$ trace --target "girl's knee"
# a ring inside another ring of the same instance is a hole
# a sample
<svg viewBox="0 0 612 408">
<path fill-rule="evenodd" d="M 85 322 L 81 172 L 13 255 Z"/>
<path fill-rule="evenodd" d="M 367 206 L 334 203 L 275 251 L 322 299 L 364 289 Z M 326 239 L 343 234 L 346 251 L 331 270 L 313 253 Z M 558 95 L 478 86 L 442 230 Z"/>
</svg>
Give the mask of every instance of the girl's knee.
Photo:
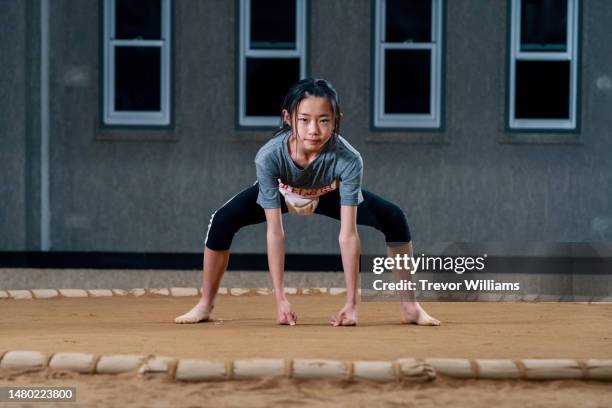
<svg viewBox="0 0 612 408">
<path fill-rule="evenodd" d="M 393 204 L 387 209 L 385 216 L 385 222 L 382 223 L 384 230 L 385 237 L 387 242 L 391 242 L 400 243 L 398 242 L 406 243 L 411 241 L 411 236 L 407 218 L 403 210 L 397 205 Z"/>
<path fill-rule="evenodd" d="M 390 206 L 388 214 L 389 214 L 389 218 L 390 218 L 395 222 L 407 222 L 405 214 L 403 210 L 397 205 L 393 204 L 394 205 Z"/>
<path fill-rule="evenodd" d="M 219 227 L 225 229 L 229 229 L 236 219 L 236 214 L 227 207 L 225 206 L 220 208 L 214 212 L 211 218 L 211 228 L 215 228 L 215 229 Z"/>
<path fill-rule="evenodd" d="M 226 207 L 222 207 L 212 214 L 205 240 L 205 246 L 213 250 L 226 250 L 230 248 L 235 233 L 240 229 L 240 225 L 238 225 L 236 215 L 232 213 L 232 211 Z"/>
</svg>

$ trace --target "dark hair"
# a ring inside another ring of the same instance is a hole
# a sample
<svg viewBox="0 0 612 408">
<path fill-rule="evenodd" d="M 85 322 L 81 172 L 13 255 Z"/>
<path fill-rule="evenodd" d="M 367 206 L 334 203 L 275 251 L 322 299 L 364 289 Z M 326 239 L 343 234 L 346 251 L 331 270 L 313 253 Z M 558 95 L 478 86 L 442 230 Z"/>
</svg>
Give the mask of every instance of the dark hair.
<svg viewBox="0 0 612 408">
<path fill-rule="evenodd" d="M 297 115 L 297 111 L 302 100 L 309 96 L 324 97 L 329 101 L 332 110 L 334 123 L 333 133 L 338 134 L 340 129 L 340 124 L 341 114 L 339 103 L 339 99 L 336 90 L 330 82 L 324 79 L 316 78 L 307 78 L 299 81 L 292 86 L 285 97 L 282 107 L 283 110 L 287 110 L 292 120 Z M 280 129 L 275 132 L 275 136 L 291 129 L 290 125 L 285 122 L 281 112 L 281 120 Z"/>
</svg>

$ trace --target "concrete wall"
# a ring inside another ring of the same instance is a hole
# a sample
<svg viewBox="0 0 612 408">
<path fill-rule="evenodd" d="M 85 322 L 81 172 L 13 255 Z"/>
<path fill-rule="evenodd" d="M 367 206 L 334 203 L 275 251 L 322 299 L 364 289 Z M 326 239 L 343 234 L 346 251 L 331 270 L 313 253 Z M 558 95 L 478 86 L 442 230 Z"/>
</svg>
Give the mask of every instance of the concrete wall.
<svg viewBox="0 0 612 408">
<path fill-rule="evenodd" d="M 40 38 L 39 23 L 40 9 L 38 2 L 26 1 L 0 1 L 0 59 L 2 66 L 0 73 L 0 240 L 0 250 L 19 251 L 38 248 L 40 241 L 39 219 L 40 215 L 40 123 L 39 119 L 40 103 L 39 95 L 40 85 Z"/>
<path fill-rule="evenodd" d="M 0 196 L 1 200 L 0 221 L 1 230 L 0 239 L 0 248 L 19 250 L 25 249 L 26 241 L 25 180 L 26 160 L 25 128 L 26 124 L 26 60 L 23 50 L 26 46 L 25 9 L 17 2 L 2 3 L 0 11 L 0 36 L 2 68 L 0 72 L 0 100 L 2 104 L 0 111 Z"/>
<path fill-rule="evenodd" d="M 581 109 L 582 128 L 574 143 L 525 143 L 525 139 L 567 139 L 568 134 L 521 134 L 519 139 L 505 130 L 507 51 L 507 1 L 452 0 L 446 1 L 445 129 L 439 132 L 375 132 L 370 129 L 371 93 L 371 2 L 367 0 L 311 0 L 309 73 L 329 79 L 339 91 L 344 112 L 343 134 L 362 154 L 365 163 L 364 188 L 398 203 L 408 216 L 415 241 L 588 241 L 612 239 L 612 167 L 610 163 L 612 114 L 612 55 L 605 49 L 611 35 L 612 3 L 605 0 L 583 1 Z M 211 213 L 238 191 L 254 183 L 254 154 L 272 132 L 235 129 L 235 2 L 226 0 L 175 0 L 175 127 L 169 130 L 102 129 L 99 117 L 99 9 L 97 0 L 52 0 L 51 5 L 51 238 L 53 250 L 96 251 L 199 252 Z M 38 250 L 37 234 L 39 222 L 37 134 L 38 104 L 36 82 L 26 77 L 36 78 L 38 22 L 24 18 L 37 13 L 38 1 L 5 0 L 0 5 L 0 53 L 12 68 L 0 70 L 2 163 L 0 193 L 4 209 L 0 218 L 0 250 Z M 337 222 L 323 217 L 301 218 L 287 216 L 285 220 L 288 253 L 337 253 Z M 261 225 L 243 229 L 234 240 L 234 252 L 265 252 L 265 228 Z M 361 234 L 363 249 L 381 250 L 384 238 L 377 232 L 363 227 Z M 417 138 L 444 140 L 440 143 L 416 143 Z"/>
</svg>

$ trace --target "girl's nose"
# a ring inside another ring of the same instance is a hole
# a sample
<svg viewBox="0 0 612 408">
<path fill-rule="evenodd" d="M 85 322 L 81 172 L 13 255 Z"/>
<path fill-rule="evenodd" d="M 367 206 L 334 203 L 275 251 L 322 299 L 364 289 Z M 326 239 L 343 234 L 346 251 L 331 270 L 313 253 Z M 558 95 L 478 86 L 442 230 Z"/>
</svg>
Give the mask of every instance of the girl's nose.
<svg viewBox="0 0 612 408">
<path fill-rule="evenodd" d="M 309 133 L 314 134 L 318 134 L 319 132 L 319 127 L 316 121 L 311 121 L 309 125 Z"/>
</svg>

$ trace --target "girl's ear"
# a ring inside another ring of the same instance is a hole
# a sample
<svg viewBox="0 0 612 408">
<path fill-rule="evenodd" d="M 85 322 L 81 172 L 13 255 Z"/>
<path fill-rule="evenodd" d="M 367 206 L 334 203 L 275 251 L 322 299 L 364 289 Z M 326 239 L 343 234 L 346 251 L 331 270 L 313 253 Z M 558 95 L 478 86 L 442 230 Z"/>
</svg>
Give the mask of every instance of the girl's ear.
<svg viewBox="0 0 612 408">
<path fill-rule="evenodd" d="M 289 112 L 285 109 L 283 109 L 282 112 L 284 122 L 290 127 L 291 127 L 291 124 Z"/>
</svg>

